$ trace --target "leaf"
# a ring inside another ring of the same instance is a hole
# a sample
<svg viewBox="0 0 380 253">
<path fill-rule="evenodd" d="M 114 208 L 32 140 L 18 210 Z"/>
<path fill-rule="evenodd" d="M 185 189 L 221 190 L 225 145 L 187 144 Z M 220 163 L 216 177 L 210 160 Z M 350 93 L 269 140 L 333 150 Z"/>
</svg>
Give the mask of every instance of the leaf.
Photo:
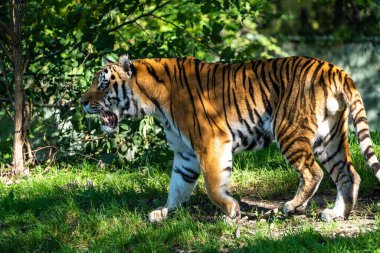
<svg viewBox="0 0 380 253">
<path fill-rule="evenodd" d="M 110 50 L 112 50 L 114 46 L 115 40 L 115 35 L 111 34 L 100 34 L 97 39 L 94 43 L 95 48 L 99 51 L 103 51 L 107 49 Z"/>
<path fill-rule="evenodd" d="M 209 36 L 211 34 L 211 30 L 209 29 L 210 28 L 205 25 L 203 25 L 202 28 L 203 33 L 205 36 Z"/>
<path fill-rule="evenodd" d="M 221 30 L 223 29 L 223 25 L 217 22 L 215 22 L 212 27 L 211 41 L 215 44 L 222 42 L 222 37 L 220 35 Z"/>
<path fill-rule="evenodd" d="M 201 11 L 203 14 L 207 14 L 211 12 L 212 8 L 211 3 L 211 1 L 206 1 L 201 7 Z"/>
<path fill-rule="evenodd" d="M 224 48 L 221 53 L 219 57 L 227 62 L 231 62 L 229 61 L 234 58 L 234 53 L 231 48 L 231 46 L 227 46 L 229 47 Z"/>
</svg>

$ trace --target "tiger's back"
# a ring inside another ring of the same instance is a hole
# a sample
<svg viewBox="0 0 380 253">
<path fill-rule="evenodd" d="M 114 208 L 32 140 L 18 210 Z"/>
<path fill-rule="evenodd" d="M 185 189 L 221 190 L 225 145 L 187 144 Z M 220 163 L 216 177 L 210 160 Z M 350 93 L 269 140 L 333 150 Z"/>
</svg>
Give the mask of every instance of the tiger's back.
<svg viewBox="0 0 380 253">
<path fill-rule="evenodd" d="M 348 127 L 347 117 L 350 111 L 356 128 L 363 153 L 379 180 L 380 166 L 374 154 L 363 103 L 353 81 L 343 70 L 330 63 L 316 59 L 303 57 L 294 57 L 248 62 L 237 64 L 207 63 L 191 57 L 180 59 L 145 59 L 133 61 L 122 59 L 116 64 L 110 64 L 107 70 L 122 71 L 120 80 L 114 79 L 116 84 L 112 84 L 106 94 L 118 94 L 122 103 L 114 109 L 120 117 L 130 114 L 131 108 L 142 115 L 151 113 L 163 124 L 168 141 L 175 153 L 167 206 L 154 211 L 149 215 L 152 221 L 166 217 L 168 212 L 187 200 L 196 184 L 199 174 L 203 174 L 209 198 L 231 218 L 239 214 L 239 204 L 226 192 L 232 169 L 232 154 L 242 150 L 265 147 L 275 139 L 284 157 L 300 174 L 300 185 L 295 197 L 286 203 L 283 209 L 284 213 L 295 213 L 302 212 L 315 192 L 323 176 L 323 171 L 314 159 L 314 152 L 330 174 L 337 187 L 337 200 L 334 208 L 325 210 L 322 214 L 322 219 L 329 220 L 339 217 L 347 218 L 355 203 L 360 180 L 352 165 L 347 139 Z M 119 89 L 132 91 L 128 97 L 126 92 L 114 92 Z"/>
</svg>

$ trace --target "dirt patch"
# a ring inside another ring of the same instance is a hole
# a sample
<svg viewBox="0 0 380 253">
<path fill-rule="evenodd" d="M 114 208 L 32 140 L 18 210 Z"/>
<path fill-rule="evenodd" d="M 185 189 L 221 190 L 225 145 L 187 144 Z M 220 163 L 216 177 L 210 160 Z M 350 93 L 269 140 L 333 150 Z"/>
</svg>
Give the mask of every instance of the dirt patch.
<svg viewBox="0 0 380 253">
<path fill-rule="evenodd" d="M 333 204 L 335 200 L 335 193 L 315 195 L 303 215 L 295 215 L 291 217 L 286 217 L 279 211 L 287 200 L 283 199 L 271 200 L 264 200 L 247 197 L 241 198 L 240 205 L 241 203 L 242 219 L 238 227 L 237 236 L 239 236 L 242 226 L 245 232 L 251 234 L 255 234 L 255 228 L 263 224 L 269 224 L 268 233 L 274 237 L 278 237 L 290 232 L 307 227 L 311 227 L 323 235 L 333 236 L 341 236 L 352 237 L 362 233 L 373 231 L 378 228 L 378 223 L 375 219 L 376 214 L 380 214 L 380 198 L 378 193 L 376 192 L 375 196 L 370 196 L 359 198 L 355 207 L 348 220 L 341 219 L 330 223 L 319 220 L 319 213 L 329 204 Z M 281 224 L 278 226 L 275 224 Z M 276 222 L 276 220 L 281 222 Z"/>
</svg>

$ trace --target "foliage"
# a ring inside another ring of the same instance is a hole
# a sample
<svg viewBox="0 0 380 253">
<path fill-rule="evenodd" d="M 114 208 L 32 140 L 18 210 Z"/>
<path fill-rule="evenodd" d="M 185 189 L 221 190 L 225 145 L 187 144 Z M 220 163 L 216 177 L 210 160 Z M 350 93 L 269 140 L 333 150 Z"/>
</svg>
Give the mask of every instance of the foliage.
<svg viewBox="0 0 380 253">
<path fill-rule="evenodd" d="M 306 6 L 309 15 L 306 23 L 310 23 L 309 33 L 322 34 L 338 33 L 340 37 L 352 28 L 344 29 L 344 25 L 349 24 L 350 4 L 356 3 L 360 24 L 373 22 L 363 30 L 359 27 L 352 29 L 353 33 L 363 31 L 363 34 L 378 34 L 379 15 L 377 1 L 343 1 L 346 14 L 337 32 L 333 19 L 325 18 L 323 14 L 333 18 L 335 0 L 316 0 L 309 3 L 301 1 L 268 1 L 256 0 L 178 1 L 138 0 L 102 1 L 45 0 L 41 1 L 27 1 L 23 23 L 23 54 L 28 63 L 24 76 L 24 83 L 27 100 L 32 110 L 29 127 L 30 138 L 37 162 L 50 162 L 54 157 L 67 161 L 71 159 L 83 158 L 100 159 L 99 163 L 109 163 L 122 164 L 122 161 L 133 160 L 153 152 L 154 147 L 165 147 L 162 130 L 149 118 L 141 122 L 127 122 L 121 125 L 119 132 L 112 136 L 104 136 L 99 130 L 97 119 L 84 114 L 79 103 L 80 94 L 89 86 L 92 76 L 100 67 L 100 56 L 105 55 L 116 60 L 120 54 L 129 54 L 131 58 L 162 57 L 178 57 L 190 55 L 209 61 L 238 61 L 287 55 L 279 46 L 278 37 L 303 33 L 301 6 Z M 0 133 L 0 160 L 8 164 L 11 160 L 12 134 L 12 125 L 9 115 L 13 114 L 12 103 L 1 103 L 0 128 L 5 130 Z M 0 98 L 14 99 L 14 81 L 11 64 L 7 61 L 4 52 L 0 50 Z M 0 22 L 9 22 L 8 10 L 9 3 L 2 1 L 0 5 Z"/>
<path fill-rule="evenodd" d="M 279 18 L 272 21 L 272 25 L 268 29 L 272 32 L 276 32 L 283 40 L 287 41 L 294 36 L 299 36 L 306 40 L 330 40 L 334 42 L 355 42 L 366 41 L 378 43 L 378 37 L 380 34 L 380 6 L 378 0 L 358 0 L 354 1 L 342 0 L 324 0 L 302 1 L 285 0 L 276 2 L 275 12 L 280 14 Z"/>
<path fill-rule="evenodd" d="M 97 119 L 84 115 L 78 102 L 81 92 L 87 88 L 93 75 L 100 66 L 100 56 L 105 55 L 115 59 L 122 54 L 128 54 L 133 58 L 158 57 L 176 57 L 191 55 L 207 60 L 216 60 L 231 61 L 265 57 L 283 53 L 276 44 L 276 40 L 258 32 L 258 23 L 266 22 L 270 15 L 270 2 L 266 1 L 195 1 L 126 1 L 106 2 L 90 1 L 80 2 L 69 0 L 55 1 L 48 0 L 41 2 L 31 1 L 27 3 L 23 29 L 24 47 L 24 56 L 29 63 L 24 78 L 25 87 L 27 98 L 33 109 L 30 125 L 30 137 L 38 161 L 48 161 L 53 158 L 66 159 L 73 156 L 98 157 L 107 163 L 132 159 L 157 145 L 162 146 L 162 130 L 150 119 L 143 120 L 140 124 L 131 122 L 121 125 L 119 132 L 113 136 L 106 138 L 99 132 Z M 11 98 L 14 93 L 9 62 L 1 68 L 3 75 L 1 80 L 5 85 L 0 88 L 5 97 Z M 6 132 L 2 141 L 1 157 L 9 162 L 11 142 L 10 132 Z M 8 4 L 2 4 L 0 15 L 6 19 Z M 7 115 L 0 114 L 0 122 L 5 128 Z M 12 114 L 12 104 L 6 104 L 4 109 Z"/>
</svg>

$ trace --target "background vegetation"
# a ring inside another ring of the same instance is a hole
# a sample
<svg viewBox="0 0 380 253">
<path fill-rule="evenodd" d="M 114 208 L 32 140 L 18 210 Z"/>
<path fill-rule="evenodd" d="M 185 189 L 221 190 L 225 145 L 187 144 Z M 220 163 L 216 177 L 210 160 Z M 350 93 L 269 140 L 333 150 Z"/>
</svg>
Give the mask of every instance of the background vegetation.
<svg viewBox="0 0 380 253">
<path fill-rule="evenodd" d="M 378 1 L 338 1 L 330 0 L 300 1 L 236 1 L 232 0 L 216 1 L 110 1 L 47 1 L 42 2 L 30 1 L 1 1 L 0 6 L 1 25 L 0 76 L 0 129 L 0 159 L 4 173 L 12 162 L 14 118 L 14 106 L 16 97 L 14 69 L 11 59 L 13 41 L 5 31 L 13 27 L 11 18 L 12 2 L 21 3 L 21 37 L 23 70 L 22 81 L 25 98 L 24 127 L 26 144 L 30 143 L 29 155 L 23 154 L 30 166 L 62 159 L 66 161 L 87 158 L 101 163 L 122 165 L 126 162 L 135 161 L 137 157 L 146 156 L 156 147 L 165 147 L 160 128 L 155 125 L 153 120 L 148 118 L 139 123 L 131 122 L 122 125 L 118 134 L 106 139 L 99 132 L 98 121 L 84 114 L 78 100 L 81 94 L 88 86 L 93 73 L 99 69 L 101 55 L 116 59 L 120 54 L 129 54 L 131 58 L 158 57 L 178 57 L 190 55 L 209 61 L 239 61 L 257 58 L 265 58 L 288 55 L 281 48 L 281 43 L 297 38 L 305 40 L 321 40 L 322 36 L 329 36 L 329 44 L 337 44 L 355 40 L 378 42 L 380 30 L 380 6 Z M 28 153 L 28 148 L 24 148 L 24 152 Z"/>
<path fill-rule="evenodd" d="M 240 1 L 236 0 L 194 1 L 123 0 L 117 1 L 46 0 L 40 1 L 0 0 L 0 170 L 2 181 L 10 185 L 0 185 L 0 251 L 28 251 L 115 250 L 150 251 L 210 250 L 236 249 L 249 252 L 253 248 L 272 252 L 286 244 L 289 250 L 296 244 L 300 251 L 347 250 L 361 251 L 364 245 L 371 251 L 378 249 L 379 229 L 358 238 L 355 244 L 350 244 L 348 239 L 341 238 L 333 239 L 303 225 L 290 230 L 290 234 L 278 240 L 271 238 L 271 225 L 280 228 L 289 226 L 289 220 L 278 220 L 277 216 L 264 217 L 265 222 L 256 226 L 257 236 L 252 240 L 248 227 L 242 239 L 232 241 L 236 227 L 227 226 L 222 220 L 214 217 L 217 210 L 208 202 L 201 184 L 193 204 L 204 207 L 179 210 L 173 219 L 162 225 L 147 224 L 145 219 L 147 212 L 165 202 L 172 157 L 165 143 L 161 127 L 150 117 L 139 122 L 125 121 L 115 135 L 104 137 L 100 131 L 98 119 L 84 114 L 79 102 L 80 95 L 89 86 L 92 76 L 100 67 L 101 56 L 116 59 L 122 54 L 128 54 L 133 59 L 151 57 L 178 57 L 189 55 L 205 60 L 231 62 L 288 55 L 283 46 L 285 42 L 317 42 L 324 48 L 350 42 L 367 42 L 377 47 L 380 40 L 380 2 L 376 0 L 320 0 L 304 1 L 288 0 L 280 1 L 254 0 Z M 291 197 L 296 187 L 296 175 L 285 163 L 274 147 L 267 150 L 236 157 L 233 187 L 237 194 L 284 200 Z M 353 143 L 354 159 L 363 179 L 361 193 L 365 196 L 373 194 L 376 183 L 364 165 L 357 144 Z M 20 170 L 15 160 L 17 138 L 23 162 Z M 29 173 L 34 174 L 19 181 L 8 181 L 10 175 L 21 176 Z M 368 215 L 380 209 L 376 203 L 368 207 Z M 321 188 L 323 192 L 333 186 L 326 179 Z M 379 137 L 375 132 L 376 151 L 379 155 Z M 316 219 L 314 208 L 308 213 Z"/>
</svg>

